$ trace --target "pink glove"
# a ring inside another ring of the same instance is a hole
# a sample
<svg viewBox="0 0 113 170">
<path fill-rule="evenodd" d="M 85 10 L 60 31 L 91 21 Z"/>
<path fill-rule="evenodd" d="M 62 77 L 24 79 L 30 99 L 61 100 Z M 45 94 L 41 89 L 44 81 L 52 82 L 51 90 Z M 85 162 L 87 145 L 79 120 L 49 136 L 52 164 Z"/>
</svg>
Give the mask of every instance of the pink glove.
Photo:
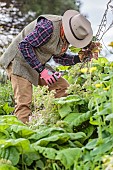
<svg viewBox="0 0 113 170">
<path fill-rule="evenodd" d="M 48 85 L 52 85 L 54 83 L 61 77 L 61 73 L 57 72 L 53 72 L 49 70 L 45 69 L 39 74 L 41 74 L 41 78 L 45 80 L 45 81 Z"/>
</svg>

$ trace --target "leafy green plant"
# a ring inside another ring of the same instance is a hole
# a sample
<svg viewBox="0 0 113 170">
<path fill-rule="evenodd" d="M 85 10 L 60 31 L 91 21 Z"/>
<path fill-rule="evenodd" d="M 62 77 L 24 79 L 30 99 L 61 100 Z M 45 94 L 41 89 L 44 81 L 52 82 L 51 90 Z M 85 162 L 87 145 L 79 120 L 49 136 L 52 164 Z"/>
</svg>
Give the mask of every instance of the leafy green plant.
<svg viewBox="0 0 113 170">
<path fill-rule="evenodd" d="M 33 91 L 33 113 L 30 121 L 28 125 L 26 125 L 19 121 L 15 116 L 9 115 L 0 116 L 0 159 L 4 159 L 10 161 L 13 167 L 24 170 L 40 169 L 47 170 L 82 170 L 106 170 L 106 168 L 111 166 L 113 142 L 113 81 L 113 64 L 105 59 L 101 57 L 98 61 L 95 60 L 87 65 L 78 64 L 72 67 L 68 67 L 67 71 L 65 71 L 65 67 L 61 68 L 64 72 L 65 76 L 70 83 L 70 86 L 67 91 L 68 95 L 67 97 L 63 97 L 59 99 L 54 99 L 54 91 L 48 92 L 47 87 L 39 87 Z M 108 159 L 104 162 L 106 154 Z M 13 156 L 13 152 L 15 153 Z"/>
<path fill-rule="evenodd" d="M 54 104 L 54 91 L 49 92 L 48 89 L 49 88 L 45 86 L 43 87 L 38 86 L 36 89 L 34 86 L 33 100 L 32 104 L 33 106 L 32 111 L 33 109 L 32 117 L 31 115 L 29 125 L 33 127 L 31 128 L 38 128 L 39 126 L 43 126 L 51 124 L 55 124 L 56 122 L 59 118 L 58 111 L 57 113 L 56 106 Z"/>
<path fill-rule="evenodd" d="M 6 83 L 2 84 L 0 84 L 0 115 L 2 115 L 11 114 L 14 110 L 14 104 L 13 93 L 10 81 L 7 80 Z"/>
</svg>

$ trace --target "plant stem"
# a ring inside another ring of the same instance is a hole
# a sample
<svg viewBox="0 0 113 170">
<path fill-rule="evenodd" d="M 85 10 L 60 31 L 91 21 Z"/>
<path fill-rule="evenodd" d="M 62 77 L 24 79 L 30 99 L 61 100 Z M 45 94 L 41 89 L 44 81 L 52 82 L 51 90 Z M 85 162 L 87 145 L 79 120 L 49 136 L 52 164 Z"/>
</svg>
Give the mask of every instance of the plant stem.
<svg viewBox="0 0 113 170">
<path fill-rule="evenodd" d="M 99 125 L 98 130 L 98 138 L 99 136 L 98 142 L 101 143 L 102 141 L 102 131 L 101 122 L 101 118 L 102 117 L 98 116 L 98 121 Z M 99 115 L 99 109 L 97 101 L 96 100 L 97 111 L 97 115 Z"/>
</svg>

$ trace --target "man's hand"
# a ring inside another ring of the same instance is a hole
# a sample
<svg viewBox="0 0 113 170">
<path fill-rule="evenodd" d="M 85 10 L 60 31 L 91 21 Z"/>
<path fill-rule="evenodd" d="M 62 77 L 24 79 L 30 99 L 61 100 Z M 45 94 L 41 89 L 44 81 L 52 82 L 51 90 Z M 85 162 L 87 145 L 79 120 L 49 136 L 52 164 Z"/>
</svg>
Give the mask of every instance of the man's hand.
<svg viewBox="0 0 113 170">
<path fill-rule="evenodd" d="M 61 73 L 57 72 L 53 72 L 47 69 L 45 69 L 40 73 L 42 80 L 43 78 L 48 85 L 52 85 L 54 83 L 61 77 Z"/>
<path fill-rule="evenodd" d="M 78 54 L 81 61 L 82 62 L 84 62 L 86 60 L 91 61 L 92 58 L 97 59 L 98 59 L 98 57 L 99 53 L 102 48 L 102 44 L 101 46 L 100 42 L 91 42 L 88 46 L 83 48 L 83 49 L 80 50 Z"/>
</svg>

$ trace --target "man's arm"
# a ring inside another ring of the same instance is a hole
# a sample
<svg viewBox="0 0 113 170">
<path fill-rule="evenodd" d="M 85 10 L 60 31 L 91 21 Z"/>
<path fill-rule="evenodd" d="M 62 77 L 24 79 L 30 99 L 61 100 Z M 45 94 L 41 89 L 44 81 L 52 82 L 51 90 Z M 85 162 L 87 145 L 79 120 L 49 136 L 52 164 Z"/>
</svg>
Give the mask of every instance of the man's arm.
<svg viewBox="0 0 113 170">
<path fill-rule="evenodd" d="M 36 26 L 34 30 L 23 39 L 19 44 L 19 49 L 22 54 L 24 58 L 29 64 L 31 67 L 39 72 L 41 72 L 44 68 L 44 67 L 40 62 L 37 57 L 35 53 L 34 48 L 36 48 L 40 46 L 45 44 L 50 38 L 53 31 L 53 26 L 52 22 L 44 18 L 43 18 L 39 21 L 38 21 Z"/>
<path fill-rule="evenodd" d="M 79 55 L 74 55 L 65 53 L 65 54 L 60 57 L 56 57 L 54 55 L 53 58 L 55 61 L 55 62 L 64 66 L 69 66 L 74 65 L 81 62 L 79 58 Z"/>
</svg>

